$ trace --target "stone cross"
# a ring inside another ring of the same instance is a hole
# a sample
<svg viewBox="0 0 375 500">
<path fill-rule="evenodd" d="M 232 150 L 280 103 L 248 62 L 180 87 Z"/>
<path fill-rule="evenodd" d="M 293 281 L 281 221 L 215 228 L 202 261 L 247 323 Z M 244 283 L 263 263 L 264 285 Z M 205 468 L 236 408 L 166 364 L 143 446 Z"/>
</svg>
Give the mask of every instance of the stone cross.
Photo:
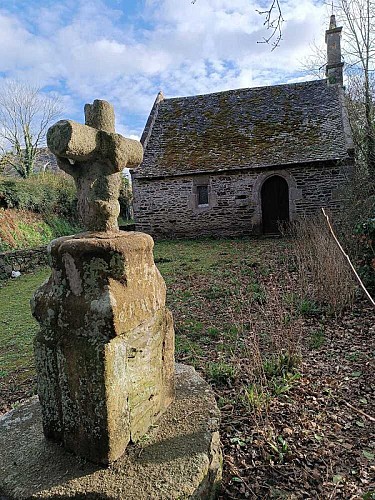
<svg viewBox="0 0 375 500">
<path fill-rule="evenodd" d="M 172 316 L 166 306 L 166 286 L 153 260 L 153 239 L 148 235 L 137 232 L 123 232 L 118 230 L 117 219 L 119 212 L 118 196 L 122 169 L 127 165 L 135 165 L 141 162 L 143 149 L 138 141 L 129 140 L 114 132 L 114 110 L 106 101 L 95 100 L 93 104 L 85 106 L 86 125 L 82 125 L 71 121 L 60 121 L 49 129 L 47 139 L 49 148 L 57 157 L 59 166 L 74 177 L 78 190 L 79 210 L 89 232 L 63 237 L 52 241 L 48 248 L 52 270 L 52 276 L 36 292 L 31 302 L 33 314 L 41 326 L 34 343 L 39 398 L 42 410 L 43 429 L 46 437 L 61 443 L 69 450 L 96 463 L 108 464 L 122 456 L 129 442 L 139 440 L 158 419 L 174 399 L 174 333 Z"/>
<path fill-rule="evenodd" d="M 136 166 L 142 162 L 143 154 L 143 148 L 140 142 L 125 138 L 119 134 L 115 133 L 115 119 L 114 110 L 111 104 L 102 100 L 94 100 L 93 104 L 86 104 L 84 109 L 85 113 L 85 126 L 70 120 L 62 120 L 58 122 L 49 129 L 47 135 L 47 145 L 57 159 L 58 166 L 74 178 L 77 187 L 78 209 L 81 218 L 87 230 L 102 232 L 119 230 L 117 221 L 120 211 L 118 199 L 121 183 L 121 171 L 127 166 Z"/>
</svg>

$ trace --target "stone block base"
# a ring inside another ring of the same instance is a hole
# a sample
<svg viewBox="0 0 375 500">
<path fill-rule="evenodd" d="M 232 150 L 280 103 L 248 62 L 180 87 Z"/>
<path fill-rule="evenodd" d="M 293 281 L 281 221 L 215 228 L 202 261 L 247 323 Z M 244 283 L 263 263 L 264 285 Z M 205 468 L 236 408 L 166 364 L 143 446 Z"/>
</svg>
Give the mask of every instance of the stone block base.
<svg viewBox="0 0 375 500">
<path fill-rule="evenodd" d="M 32 300 L 32 312 L 40 324 L 40 329 L 34 341 L 39 400 L 41 404 L 44 432 L 46 437 L 61 443 L 69 450 L 96 463 L 106 465 L 115 461 L 123 454 L 129 442 L 137 442 L 158 419 L 174 398 L 174 332 L 172 315 L 165 306 L 166 290 L 164 281 L 154 262 L 152 237 L 141 233 L 127 233 L 118 231 L 113 233 L 82 233 L 53 240 L 49 246 L 52 275 L 36 292 Z"/>
<path fill-rule="evenodd" d="M 176 399 L 157 423 L 139 443 L 128 447 L 124 455 L 108 468 L 102 468 L 73 455 L 57 444 L 46 440 L 42 430 L 40 405 L 36 397 L 0 418 L 0 498 L 8 500 L 85 498 L 114 500 L 127 499 L 214 499 L 221 478 L 222 462 L 218 429 L 220 416 L 213 394 L 207 383 L 190 366 L 176 365 Z"/>
</svg>

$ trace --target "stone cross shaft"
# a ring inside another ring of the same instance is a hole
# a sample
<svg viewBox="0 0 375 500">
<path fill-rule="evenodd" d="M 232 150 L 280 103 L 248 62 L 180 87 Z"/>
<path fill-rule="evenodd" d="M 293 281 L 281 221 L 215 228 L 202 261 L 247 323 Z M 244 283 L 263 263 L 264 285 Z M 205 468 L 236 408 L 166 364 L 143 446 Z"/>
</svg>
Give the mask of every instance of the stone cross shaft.
<svg viewBox="0 0 375 500">
<path fill-rule="evenodd" d="M 49 129 L 47 135 L 47 145 L 57 159 L 58 166 L 74 178 L 77 187 L 78 209 L 81 218 L 86 228 L 90 231 L 119 231 L 117 220 L 120 210 L 118 199 L 121 185 L 121 171 L 127 166 L 135 166 L 141 164 L 143 157 L 143 149 L 140 142 L 125 138 L 119 134 L 115 133 L 115 119 L 114 110 L 111 104 L 102 100 L 94 100 L 93 104 L 85 104 L 85 126 L 70 120 L 62 120 L 58 122 Z"/>
</svg>

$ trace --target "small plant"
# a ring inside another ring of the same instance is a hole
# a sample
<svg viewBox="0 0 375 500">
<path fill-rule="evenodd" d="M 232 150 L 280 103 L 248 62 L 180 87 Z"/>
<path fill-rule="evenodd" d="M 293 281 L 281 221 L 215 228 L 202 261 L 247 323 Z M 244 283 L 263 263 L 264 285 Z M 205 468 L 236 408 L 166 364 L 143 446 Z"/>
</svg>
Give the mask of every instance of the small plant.
<svg viewBox="0 0 375 500">
<path fill-rule="evenodd" d="M 297 305 L 297 311 L 300 315 L 305 316 L 309 316 L 320 313 L 320 309 L 315 302 L 306 298 L 302 298 Z"/>
<path fill-rule="evenodd" d="M 285 458 L 289 453 L 289 446 L 285 439 L 280 435 L 275 439 L 271 439 L 273 440 L 268 441 L 268 443 L 271 449 L 271 454 L 276 461 L 281 464 L 284 463 Z"/>
<path fill-rule="evenodd" d="M 208 329 L 207 327 L 206 333 L 207 337 L 208 337 L 216 339 L 220 337 L 220 332 L 218 328 L 214 327 L 209 327 Z"/>
<path fill-rule="evenodd" d="M 231 406 L 235 404 L 236 402 L 235 400 L 223 395 L 218 398 L 217 402 L 219 409 L 221 409 L 229 405 Z"/>
<path fill-rule="evenodd" d="M 261 305 L 265 303 L 266 301 L 266 294 L 264 288 L 259 284 L 255 282 L 251 284 L 250 284 L 248 288 L 248 292 L 250 293 L 252 301 Z"/>
<path fill-rule="evenodd" d="M 325 340 L 325 332 L 323 327 L 321 327 L 316 330 L 313 331 L 310 336 L 310 343 L 309 341 L 310 348 L 315 349 L 319 349 L 324 344 Z"/>
<path fill-rule="evenodd" d="M 205 298 L 213 300 L 219 299 L 225 297 L 227 294 L 226 288 L 216 285 L 212 285 L 206 289 L 202 294 Z"/>
<path fill-rule="evenodd" d="M 300 356 L 290 352 L 283 352 L 277 355 L 274 355 L 266 359 L 263 363 L 263 368 L 265 376 L 269 379 L 283 376 L 289 373 L 293 373 L 299 365 L 301 361 Z"/>
<path fill-rule="evenodd" d="M 284 374 L 280 377 L 276 377 L 272 378 L 269 382 L 269 386 L 271 391 L 273 395 L 277 397 L 282 395 L 290 391 L 296 381 L 300 379 L 301 375 L 297 372 L 295 373 L 288 373 Z"/>
<path fill-rule="evenodd" d="M 175 344 L 175 349 L 177 355 L 183 356 L 189 360 L 188 356 L 192 357 L 202 355 L 202 348 L 195 342 L 188 339 L 184 336 L 180 335 L 176 335 Z"/>
<path fill-rule="evenodd" d="M 252 411 L 257 411 L 265 407 L 269 402 L 270 398 L 266 388 L 261 387 L 258 383 L 252 383 L 245 387 L 244 388 L 244 392 L 241 399 L 243 404 Z"/>
<path fill-rule="evenodd" d="M 248 439 L 244 439 L 241 437 L 236 436 L 230 439 L 231 444 L 235 445 L 240 448 L 246 446 L 248 442 Z"/>
<path fill-rule="evenodd" d="M 185 334 L 192 337 L 193 338 L 199 337 L 200 338 L 202 334 L 204 326 L 202 322 L 194 320 L 189 320 L 191 321 L 187 321 L 181 325 L 181 331 Z"/>
<path fill-rule="evenodd" d="M 354 352 L 348 353 L 346 354 L 346 358 L 350 361 L 356 362 L 359 361 L 360 357 L 361 356 L 359 352 L 355 351 Z"/>
<path fill-rule="evenodd" d="M 212 362 L 208 364 L 207 370 L 207 374 L 209 378 L 214 382 L 218 384 L 222 384 L 229 383 L 229 384 L 235 379 L 236 375 L 236 368 L 231 364 L 221 361 L 216 362 Z"/>
<path fill-rule="evenodd" d="M 237 339 L 240 332 L 239 333 L 239 328 L 235 325 L 227 325 L 224 332 L 225 337 L 226 337 L 233 340 Z"/>
</svg>

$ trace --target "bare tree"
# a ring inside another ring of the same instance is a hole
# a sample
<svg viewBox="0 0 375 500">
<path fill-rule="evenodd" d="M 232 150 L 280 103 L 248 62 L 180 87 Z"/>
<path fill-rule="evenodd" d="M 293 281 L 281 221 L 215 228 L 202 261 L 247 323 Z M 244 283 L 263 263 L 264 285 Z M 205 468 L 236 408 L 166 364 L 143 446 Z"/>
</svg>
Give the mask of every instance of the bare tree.
<svg viewBox="0 0 375 500">
<path fill-rule="evenodd" d="M 302 71 L 303 70 L 307 75 L 316 77 L 314 78 L 321 79 L 325 78 L 325 74 L 327 61 L 327 53 L 326 48 L 320 43 L 314 42 L 310 44 L 310 51 L 308 55 L 300 62 Z"/>
<path fill-rule="evenodd" d="M 61 112 L 59 98 L 43 94 L 38 87 L 16 81 L 6 81 L 0 89 L 0 149 L 8 164 L 12 166 L 23 178 L 29 177 L 33 170 L 39 146 L 45 145 L 45 135 L 50 124 L 57 119 Z"/>
<path fill-rule="evenodd" d="M 342 51 L 345 64 L 345 84 L 348 109 L 356 147 L 357 159 L 357 167 L 361 168 L 375 181 L 375 53 L 375 0 L 336 0 L 336 3 L 326 2 L 336 15 L 339 25 L 343 26 L 343 38 Z M 302 64 L 303 69 L 308 73 L 322 79 L 326 64 L 326 50 L 315 43 L 311 48 L 311 53 Z"/>
<path fill-rule="evenodd" d="M 375 179 L 375 127 L 374 120 L 375 116 L 374 89 L 375 49 L 375 0 L 340 0 L 337 8 L 345 26 L 344 33 L 344 53 L 347 64 L 348 84 L 348 93 L 350 98 L 352 115 L 355 120 L 355 125 L 357 136 L 357 145 L 360 150 L 370 175 Z M 358 134 L 361 130 L 361 141 Z"/>
</svg>

